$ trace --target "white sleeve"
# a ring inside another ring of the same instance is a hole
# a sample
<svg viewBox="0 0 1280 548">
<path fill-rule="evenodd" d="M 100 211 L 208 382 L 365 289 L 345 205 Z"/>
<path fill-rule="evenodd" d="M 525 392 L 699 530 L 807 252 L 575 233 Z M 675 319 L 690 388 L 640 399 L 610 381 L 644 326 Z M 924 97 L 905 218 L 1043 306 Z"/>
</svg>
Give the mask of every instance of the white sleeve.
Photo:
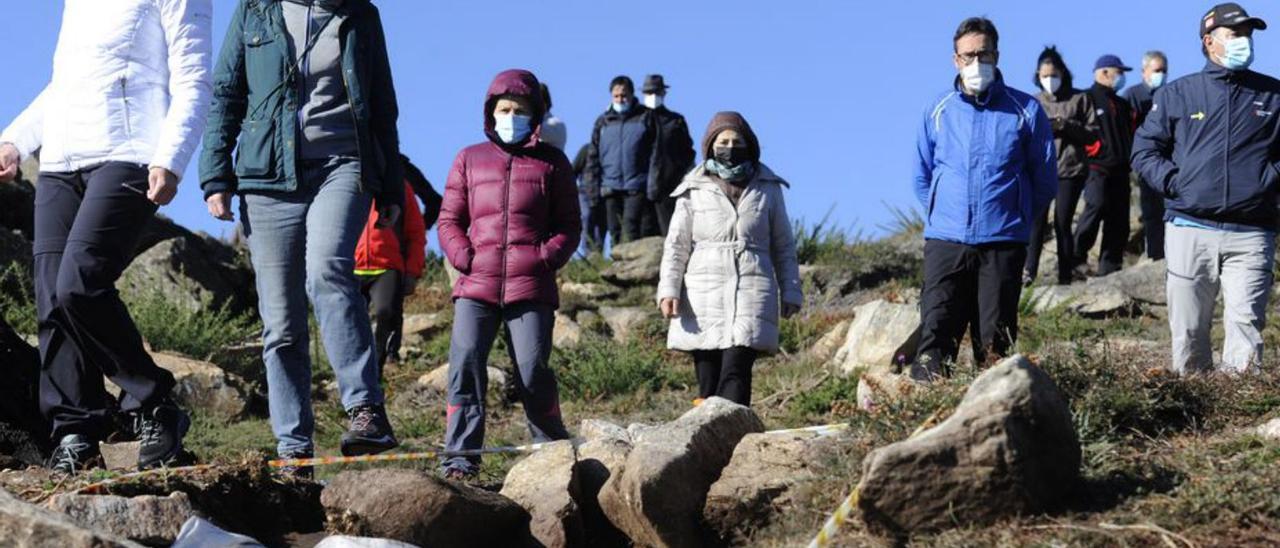
<svg viewBox="0 0 1280 548">
<path fill-rule="evenodd" d="M 33 102 L 0 134 L 0 142 L 12 143 L 17 149 L 24 160 L 41 147 L 43 140 L 43 127 L 44 113 L 50 92 L 50 86 L 46 86 Z"/>
<path fill-rule="evenodd" d="M 195 151 L 206 124 L 212 93 L 211 61 L 212 57 L 212 0 L 156 0 L 167 46 L 168 58 L 170 103 L 150 166 L 161 167 L 181 176 Z"/>
</svg>

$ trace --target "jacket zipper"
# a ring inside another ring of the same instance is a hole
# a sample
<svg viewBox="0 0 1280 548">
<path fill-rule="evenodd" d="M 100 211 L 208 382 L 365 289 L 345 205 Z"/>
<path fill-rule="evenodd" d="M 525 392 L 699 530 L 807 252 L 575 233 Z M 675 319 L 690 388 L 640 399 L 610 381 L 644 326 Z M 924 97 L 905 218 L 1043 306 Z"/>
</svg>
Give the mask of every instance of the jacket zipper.
<svg viewBox="0 0 1280 548">
<path fill-rule="evenodd" d="M 1224 211 L 1229 205 L 1230 165 L 1230 153 L 1232 124 L 1231 124 L 1234 107 L 1233 103 L 1234 89 L 1229 77 L 1226 83 L 1227 90 L 1226 121 L 1226 130 L 1224 138 L 1224 160 L 1223 181 L 1222 208 Z"/>
<path fill-rule="evenodd" d="M 505 176 L 502 206 L 503 215 L 502 258 L 502 264 L 499 291 L 499 307 L 505 306 L 505 291 L 507 283 L 507 271 L 508 257 L 507 248 L 509 241 L 509 204 L 511 180 L 514 163 L 514 155 L 510 155 L 508 159 L 506 172 Z"/>
<path fill-rule="evenodd" d="M 130 110 L 128 102 L 127 76 L 122 76 L 120 80 L 121 90 L 121 100 L 123 107 L 124 121 L 127 139 L 132 142 L 133 134 L 131 124 L 131 119 Z"/>
<path fill-rule="evenodd" d="M 352 69 L 346 66 L 346 52 L 347 46 L 345 36 L 340 25 L 339 30 L 339 38 L 342 48 L 342 76 L 347 97 L 346 97 L 356 133 L 356 155 L 361 164 L 361 170 L 360 187 L 362 191 L 367 191 L 364 174 L 367 168 L 364 162 L 364 155 L 362 147 L 362 139 L 359 120 L 356 114 L 356 109 L 352 97 L 352 93 L 348 74 Z M 346 24 L 345 20 L 339 25 Z"/>
</svg>

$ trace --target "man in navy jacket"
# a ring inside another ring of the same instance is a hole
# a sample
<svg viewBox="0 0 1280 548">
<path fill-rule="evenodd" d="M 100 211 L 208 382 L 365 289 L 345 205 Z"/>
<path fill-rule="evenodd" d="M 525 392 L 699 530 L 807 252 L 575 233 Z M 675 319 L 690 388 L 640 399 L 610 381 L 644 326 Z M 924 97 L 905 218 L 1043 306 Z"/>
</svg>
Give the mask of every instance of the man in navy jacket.
<svg viewBox="0 0 1280 548">
<path fill-rule="evenodd" d="M 1172 368 L 1181 374 L 1213 369 L 1210 333 L 1216 298 L 1220 287 L 1223 293 L 1225 338 L 1221 367 L 1234 373 L 1255 369 L 1261 362 L 1266 310 L 1271 289 L 1277 219 L 1277 185 L 1280 181 L 1280 81 L 1248 69 L 1253 59 L 1253 33 L 1266 28 L 1265 21 L 1248 15 L 1238 4 L 1226 3 L 1214 7 L 1202 19 L 1200 26 L 1203 50 L 1209 62 L 1202 71 L 1180 79 L 1157 91 L 1152 110 L 1137 134 L 1132 159 L 1144 182 L 1165 197 L 1167 287 L 1172 345 Z"/>
<path fill-rule="evenodd" d="M 918 159 L 914 171 L 914 184 L 918 199 L 926 212 L 924 282 L 921 300 L 921 338 L 911 376 L 924 381 L 948 373 L 967 325 L 970 329 L 976 364 L 1005 355 L 1016 339 L 1021 277 L 1031 225 L 1046 209 L 1057 192 L 1057 165 L 1051 124 L 1035 97 L 1006 86 L 996 67 L 998 60 L 998 33 L 993 23 L 981 17 L 964 20 L 954 36 L 954 63 L 960 73 L 952 88 L 927 105 L 917 139 Z"/>
</svg>

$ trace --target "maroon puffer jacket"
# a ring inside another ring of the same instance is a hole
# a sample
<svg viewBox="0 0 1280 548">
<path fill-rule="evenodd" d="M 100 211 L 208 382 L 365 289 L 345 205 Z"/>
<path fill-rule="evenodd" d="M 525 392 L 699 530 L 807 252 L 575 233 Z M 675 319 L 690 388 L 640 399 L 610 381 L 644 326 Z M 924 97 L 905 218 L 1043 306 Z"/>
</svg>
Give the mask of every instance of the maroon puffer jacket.
<svg viewBox="0 0 1280 548">
<path fill-rule="evenodd" d="M 556 272 L 569 261 L 580 243 L 581 223 L 574 172 L 568 159 L 560 149 L 539 142 L 538 133 L 544 111 L 539 84 L 532 72 L 511 69 L 499 74 L 489 88 L 484 108 L 486 142 L 467 147 L 459 153 L 449 174 L 438 223 L 439 242 L 448 260 L 462 275 L 454 287 L 453 297 L 472 299 L 498 306 L 523 302 L 536 302 L 559 306 Z M 533 106 L 533 133 L 526 141 L 512 145 L 503 144 L 494 131 L 493 107 L 500 96 L 524 96 Z"/>
</svg>

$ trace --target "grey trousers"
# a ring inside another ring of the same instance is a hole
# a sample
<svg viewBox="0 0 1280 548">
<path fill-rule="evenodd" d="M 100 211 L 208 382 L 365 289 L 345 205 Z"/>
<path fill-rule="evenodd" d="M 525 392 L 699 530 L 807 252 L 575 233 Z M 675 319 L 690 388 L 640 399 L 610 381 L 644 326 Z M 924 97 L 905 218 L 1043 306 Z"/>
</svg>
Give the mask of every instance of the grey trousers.
<svg viewBox="0 0 1280 548">
<path fill-rule="evenodd" d="M 506 342 L 515 358 L 519 380 L 517 384 L 531 434 L 536 443 L 570 438 L 561 418 L 557 382 L 554 372 L 549 368 L 554 322 L 554 310 L 550 305 L 523 303 L 499 307 L 468 299 L 458 299 L 455 304 L 455 316 L 451 342 L 448 380 L 447 423 L 445 441 L 445 451 L 477 450 L 483 448 L 485 429 L 485 405 L 488 382 L 487 367 L 489 353 L 502 325 L 507 325 L 509 336 Z M 442 463 L 444 469 L 455 468 L 467 473 L 478 472 L 480 460 L 479 456 L 450 458 Z"/>
<path fill-rule="evenodd" d="M 1225 339 L 1221 369 L 1237 373 L 1257 369 L 1261 362 L 1263 349 L 1262 331 L 1266 322 L 1266 313 L 1272 285 L 1276 234 L 1271 232 L 1232 232 L 1177 226 L 1166 222 L 1165 253 L 1168 265 L 1167 286 L 1169 320 L 1172 337 L 1172 369 L 1181 374 L 1214 370 L 1210 336 L 1217 297 L 1220 287 L 1223 295 Z"/>
</svg>

